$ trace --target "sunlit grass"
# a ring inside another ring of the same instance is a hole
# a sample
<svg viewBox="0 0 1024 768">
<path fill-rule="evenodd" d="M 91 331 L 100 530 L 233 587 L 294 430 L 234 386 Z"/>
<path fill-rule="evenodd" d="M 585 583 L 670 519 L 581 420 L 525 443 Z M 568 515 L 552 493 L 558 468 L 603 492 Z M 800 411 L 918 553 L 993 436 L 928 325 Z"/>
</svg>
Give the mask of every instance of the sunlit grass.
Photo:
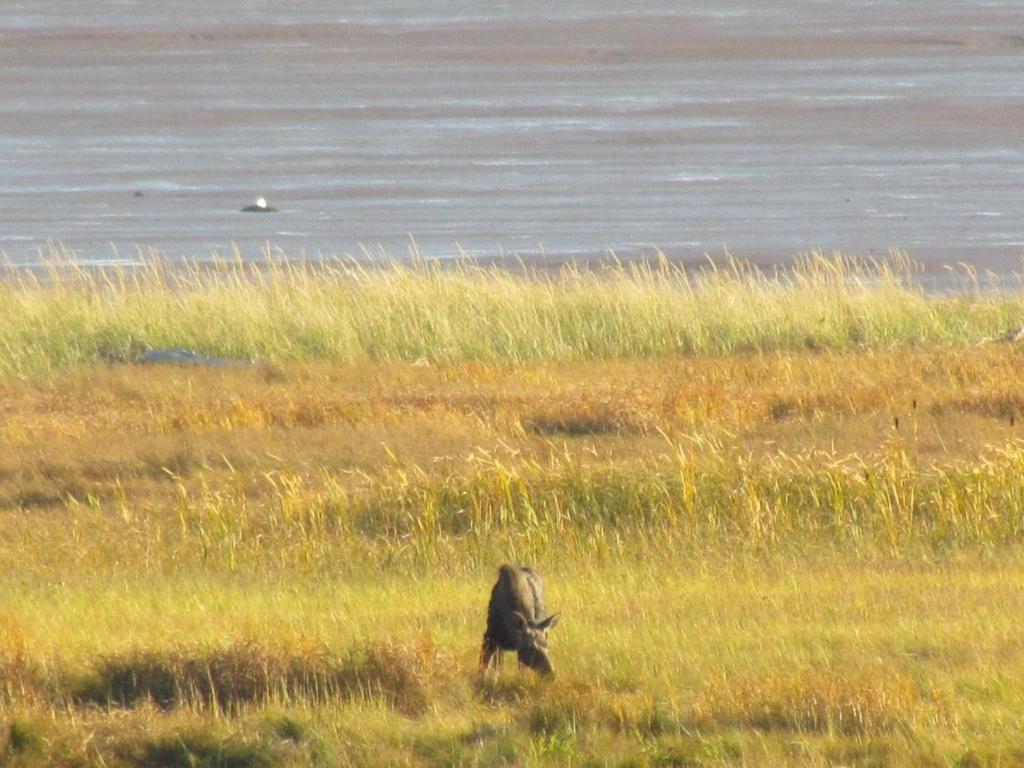
<svg viewBox="0 0 1024 768">
<path fill-rule="evenodd" d="M 39 587 L 6 606 L 32 650 L 21 666 L 4 711 L 32 719 L 48 738 L 98 727 L 111 734 L 101 753 L 110 761 L 130 745 L 164 740 L 165 728 L 187 740 L 190 733 L 215 733 L 228 744 L 251 743 L 272 751 L 281 743 L 266 732 L 284 711 L 301 740 L 314 739 L 339 760 L 358 758 L 374 765 L 409 759 L 431 734 L 444 734 L 426 765 L 452 750 L 473 762 L 501 747 L 520 763 L 534 750 L 547 753 L 569 748 L 578 759 L 599 756 L 606 748 L 625 756 L 664 750 L 690 752 L 729 744 L 729 761 L 773 766 L 789 741 L 801 740 L 806 750 L 796 764 L 819 765 L 830 750 L 882 749 L 894 764 L 913 764 L 931 754 L 955 756 L 975 744 L 1009 759 L 1018 744 L 1020 686 L 1012 681 L 1024 668 L 1015 622 L 1022 582 L 1018 560 L 1004 565 L 951 563 L 947 567 L 832 564 L 688 568 L 687 564 L 648 560 L 590 567 L 563 558 L 542 562 L 552 603 L 566 618 L 552 639 L 558 679 L 551 685 L 511 668 L 488 680 L 474 670 L 489 575 L 453 577 L 427 568 L 414 580 L 400 577 L 348 579 L 293 573 L 286 585 L 277 578 L 185 577 L 127 585 L 89 579 L 87 594 L 72 587 Z M 382 751 L 365 753 L 345 724 L 353 724 Z M 8 628 L 0 657 L 10 658 L 12 629 Z M 109 709 L 108 719 L 97 721 L 97 704 Z M 538 762 L 559 762 L 554 754 L 537 754 Z"/>
<path fill-rule="evenodd" d="M 15 274 L 1 296 L 13 327 L 0 327 L 0 582 L 0 763 L 26 766 L 603 765 L 1016 765 L 1024 754 L 1024 650 L 1017 627 L 1024 604 L 1023 353 L 1012 344 L 983 343 L 1016 323 L 1017 297 L 1005 292 L 931 298 L 913 286 L 912 266 L 817 259 L 770 277 L 740 266 L 688 275 L 671 266 L 519 276 L 475 267 L 231 264 L 174 272 L 156 261 L 139 272 L 91 273 L 62 262 L 44 282 Z M 564 615 L 551 637 L 554 683 L 507 665 L 487 678 L 476 670 L 488 591 L 501 561 L 531 562 L 545 577 L 549 608 Z M 213 354 L 263 358 L 260 366 L 217 369 L 134 366 L 131 355 L 147 346 L 188 346 Z"/>
<path fill-rule="evenodd" d="M 185 347 L 211 355 L 243 359 L 511 361 L 621 359 L 787 349 L 840 349 L 917 344 L 965 344 L 998 338 L 1022 322 L 1024 298 L 1008 290 L 980 291 L 976 275 L 966 271 L 968 291 L 953 296 L 928 296 L 915 281 L 915 264 L 899 252 L 882 261 L 813 254 L 769 274 L 733 259 L 688 270 L 662 259 L 652 264 L 611 264 L 595 272 L 565 265 L 557 270 L 512 271 L 470 263 L 307 261 L 229 259 L 189 265 L 170 263 L 154 254 L 140 256 L 139 267 L 90 268 L 77 264 L 69 254 L 56 252 L 43 274 L 11 267 L 0 291 L 0 373 L 46 372 L 93 359 L 130 359 L 147 348 Z"/>
</svg>

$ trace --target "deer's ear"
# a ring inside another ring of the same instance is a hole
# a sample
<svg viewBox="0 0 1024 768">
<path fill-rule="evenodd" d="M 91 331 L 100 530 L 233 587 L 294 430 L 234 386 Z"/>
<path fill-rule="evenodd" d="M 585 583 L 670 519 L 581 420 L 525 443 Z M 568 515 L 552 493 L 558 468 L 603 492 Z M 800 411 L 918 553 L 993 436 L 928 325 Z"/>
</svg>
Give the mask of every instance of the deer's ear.
<svg viewBox="0 0 1024 768">
<path fill-rule="evenodd" d="M 538 624 L 537 628 L 541 630 L 546 631 L 557 625 L 560 617 L 560 613 L 556 613 Z"/>
<path fill-rule="evenodd" d="M 524 631 L 529 627 L 529 622 L 522 614 L 517 611 L 512 611 L 512 623 L 517 630 Z"/>
</svg>

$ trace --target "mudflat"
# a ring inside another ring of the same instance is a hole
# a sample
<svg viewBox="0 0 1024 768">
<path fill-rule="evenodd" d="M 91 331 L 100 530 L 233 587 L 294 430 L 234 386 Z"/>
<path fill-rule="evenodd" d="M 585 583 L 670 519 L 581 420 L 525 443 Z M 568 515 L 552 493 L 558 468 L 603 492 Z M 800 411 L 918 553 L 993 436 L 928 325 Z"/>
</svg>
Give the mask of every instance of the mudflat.
<svg viewBox="0 0 1024 768">
<path fill-rule="evenodd" d="M 32 262 L 49 241 L 63 243 L 85 261 L 133 260 L 138 247 L 155 247 L 174 257 L 205 257 L 237 248 L 248 259 L 270 248 L 293 256 L 358 254 L 363 247 L 401 257 L 412 234 L 425 256 L 509 252 L 581 258 L 611 250 L 626 258 L 660 249 L 685 261 L 728 250 L 738 257 L 773 263 L 814 247 L 877 255 L 901 247 L 931 268 L 961 260 L 1006 273 L 1018 268 L 1024 248 L 1024 134 L 1024 80 L 1024 11 L 1013 1 L 966 7 L 952 2 L 838 3 L 670 2 L 518 4 L 500 7 L 461 3 L 400 2 L 340 10 L 325 2 L 262 5 L 231 0 L 206 8 L 174 0 L 89 9 L 56 1 L 13 4 L 0 23 L 0 248 L 16 263 Z M 239 212 L 259 194 L 281 210 L 272 216 L 252 217 Z"/>
</svg>

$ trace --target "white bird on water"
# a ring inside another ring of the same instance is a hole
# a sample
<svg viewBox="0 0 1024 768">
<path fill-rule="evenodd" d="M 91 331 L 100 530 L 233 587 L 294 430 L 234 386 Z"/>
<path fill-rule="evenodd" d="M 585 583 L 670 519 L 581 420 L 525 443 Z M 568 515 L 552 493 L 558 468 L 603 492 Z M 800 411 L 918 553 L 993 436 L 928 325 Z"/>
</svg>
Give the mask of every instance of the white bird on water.
<svg viewBox="0 0 1024 768">
<path fill-rule="evenodd" d="M 255 199 L 254 205 L 245 206 L 242 210 L 242 212 L 248 212 L 265 213 L 276 212 L 278 209 L 268 205 L 266 199 L 260 196 Z"/>
</svg>

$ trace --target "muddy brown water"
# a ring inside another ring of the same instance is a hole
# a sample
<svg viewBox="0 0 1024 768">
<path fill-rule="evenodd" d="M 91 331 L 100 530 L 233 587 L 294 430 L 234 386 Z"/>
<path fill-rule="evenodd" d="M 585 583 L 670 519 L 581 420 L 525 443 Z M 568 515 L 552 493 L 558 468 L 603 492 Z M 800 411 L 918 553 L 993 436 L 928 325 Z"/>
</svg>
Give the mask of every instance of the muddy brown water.
<svg viewBox="0 0 1024 768">
<path fill-rule="evenodd" d="M 0 248 L 14 262 L 31 263 L 48 241 L 59 241 L 88 261 L 131 260 L 137 246 L 153 246 L 176 258 L 229 252 L 234 242 L 245 257 L 258 257 L 265 244 L 289 254 L 356 255 L 361 245 L 404 256 L 410 233 L 427 256 L 506 251 L 577 256 L 614 250 L 624 257 L 647 253 L 655 246 L 686 260 L 728 249 L 737 256 L 772 262 L 815 247 L 879 254 L 898 246 L 934 268 L 961 260 L 1005 272 L 1020 271 L 1024 249 L 1024 6 L 1018 2 L 760 0 L 492 2 L 396 0 L 350 4 L 305 0 L 292 3 L 240 2 L 13 0 L 0 14 Z M 239 213 L 259 194 L 281 210 L 267 216 Z"/>
</svg>

